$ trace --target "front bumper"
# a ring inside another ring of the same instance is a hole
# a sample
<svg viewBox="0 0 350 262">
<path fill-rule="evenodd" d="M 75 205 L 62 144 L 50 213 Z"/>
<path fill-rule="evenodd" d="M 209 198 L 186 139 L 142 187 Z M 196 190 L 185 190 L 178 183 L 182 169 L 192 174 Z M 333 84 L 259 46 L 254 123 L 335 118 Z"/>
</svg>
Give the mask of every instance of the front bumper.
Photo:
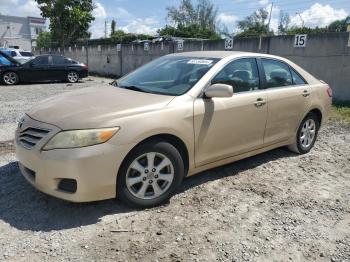
<svg viewBox="0 0 350 262">
<path fill-rule="evenodd" d="M 81 78 L 85 78 L 88 77 L 88 70 L 83 70 L 79 73 L 79 77 Z"/>
<path fill-rule="evenodd" d="M 30 149 L 23 147 L 18 137 L 18 131 L 16 131 L 16 155 L 18 159 L 21 172 L 28 182 L 40 191 L 55 197 L 74 202 L 85 202 L 101 200 L 116 197 L 116 183 L 117 173 L 124 158 L 133 146 L 132 144 L 118 146 L 107 143 L 82 148 L 66 149 L 62 149 L 43 151 L 39 148 L 34 147 Z M 59 183 L 64 179 L 72 179 L 76 181 L 77 187 L 74 193 L 69 192 L 59 189 Z"/>
</svg>

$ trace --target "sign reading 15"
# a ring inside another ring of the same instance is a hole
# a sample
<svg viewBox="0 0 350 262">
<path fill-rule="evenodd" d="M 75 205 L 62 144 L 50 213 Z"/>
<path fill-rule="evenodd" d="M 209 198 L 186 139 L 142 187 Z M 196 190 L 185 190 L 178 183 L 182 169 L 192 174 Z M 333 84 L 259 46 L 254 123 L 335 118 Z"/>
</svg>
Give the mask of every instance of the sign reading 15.
<svg viewBox="0 0 350 262">
<path fill-rule="evenodd" d="M 305 47 L 306 45 L 307 38 L 307 34 L 297 34 L 299 35 L 295 35 L 294 43 L 294 47 Z"/>
</svg>

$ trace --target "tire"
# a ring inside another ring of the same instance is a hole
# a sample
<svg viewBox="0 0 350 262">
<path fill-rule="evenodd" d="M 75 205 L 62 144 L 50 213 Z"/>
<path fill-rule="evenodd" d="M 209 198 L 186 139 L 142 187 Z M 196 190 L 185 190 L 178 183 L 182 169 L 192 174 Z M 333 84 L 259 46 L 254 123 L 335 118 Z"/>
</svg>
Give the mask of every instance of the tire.
<svg viewBox="0 0 350 262">
<path fill-rule="evenodd" d="M 18 74 L 12 71 L 8 71 L 3 73 L 1 78 L 3 83 L 6 85 L 15 85 L 19 82 L 19 78 Z"/>
<path fill-rule="evenodd" d="M 172 145 L 164 141 L 152 141 L 140 145 L 131 151 L 124 161 L 118 173 L 117 182 L 117 197 L 131 206 L 142 208 L 148 208 L 160 205 L 169 200 L 183 180 L 185 170 L 183 160 L 178 150 Z M 149 158 L 151 163 L 153 158 L 153 164 L 148 166 Z"/>
<path fill-rule="evenodd" d="M 74 83 L 78 82 L 79 78 L 79 74 L 75 71 L 69 71 L 67 74 L 67 81 L 70 83 Z"/>
<path fill-rule="evenodd" d="M 320 125 L 319 121 L 315 113 L 310 112 L 306 116 L 301 123 L 299 127 L 296 135 L 294 144 L 288 146 L 289 150 L 299 154 L 306 154 L 312 149 L 317 138 L 318 133 Z"/>
</svg>

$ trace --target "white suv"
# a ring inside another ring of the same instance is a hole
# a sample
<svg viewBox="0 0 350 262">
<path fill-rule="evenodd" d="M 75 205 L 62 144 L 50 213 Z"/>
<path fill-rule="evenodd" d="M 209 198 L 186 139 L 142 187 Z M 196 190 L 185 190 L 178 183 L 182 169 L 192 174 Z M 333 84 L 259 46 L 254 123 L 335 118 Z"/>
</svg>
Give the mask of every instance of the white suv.
<svg viewBox="0 0 350 262">
<path fill-rule="evenodd" d="M 16 60 L 22 64 L 34 58 L 35 57 L 33 53 L 31 51 L 27 51 L 20 49 L 11 49 L 10 53 L 11 57 L 12 57 Z"/>
</svg>

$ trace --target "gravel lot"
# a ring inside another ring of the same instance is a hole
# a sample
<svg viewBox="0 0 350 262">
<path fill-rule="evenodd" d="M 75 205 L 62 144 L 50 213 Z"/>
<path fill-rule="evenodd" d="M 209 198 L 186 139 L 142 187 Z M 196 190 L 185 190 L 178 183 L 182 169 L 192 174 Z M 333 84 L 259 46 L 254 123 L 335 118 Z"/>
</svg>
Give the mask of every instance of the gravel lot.
<svg viewBox="0 0 350 262">
<path fill-rule="evenodd" d="M 125 261 L 309 261 L 350 261 L 350 125 L 331 121 L 320 133 L 314 149 L 307 155 L 298 156 L 283 148 L 205 172 L 186 180 L 176 196 L 165 206 L 147 210 L 136 210 L 127 208 L 118 201 L 112 200 L 83 204 L 68 203 L 45 195 L 32 188 L 20 174 L 13 150 L 12 141 L 16 120 L 37 101 L 55 94 L 110 81 L 102 78 L 92 78 L 78 84 L 68 85 L 63 83 L 22 85 L 11 87 L 0 86 L 0 260 L 13 261 L 98 261 L 102 260 Z"/>
</svg>

